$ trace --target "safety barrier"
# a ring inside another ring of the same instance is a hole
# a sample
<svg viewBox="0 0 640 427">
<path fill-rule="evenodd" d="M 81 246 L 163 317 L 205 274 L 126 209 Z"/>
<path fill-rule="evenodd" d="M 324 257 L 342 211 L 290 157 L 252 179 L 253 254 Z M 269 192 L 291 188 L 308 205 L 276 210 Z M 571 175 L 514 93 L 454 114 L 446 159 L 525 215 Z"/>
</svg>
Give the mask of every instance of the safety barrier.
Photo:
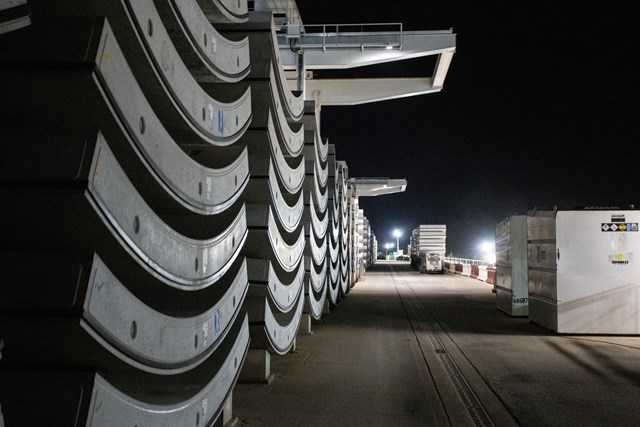
<svg viewBox="0 0 640 427">
<path fill-rule="evenodd" d="M 495 267 L 496 266 L 485 260 L 478 260 L 461 258 L 447 257 L 444 260 L 445 269 L 452 273 L 468 277 L 490 284 L 494 284 L 496 271 Z"/>
<path fill-rule="evenodd" d="M 488 267 L 486 266 L 479 266 L 478 269 L 479 269 L 478 276 L 476 277 L 479 281 L 483 281 L 486 282 L 488 278 Z"/>
<path fill-rule="evenodd" d="M 471 269 L 469 277 L 477 279 L 479 275 L 479 266 L 477 265 L 471 265 Z"/>
<path fill-rule="evenodd" d="M 485 266 L 479 266 L 479 275 L 477 279 L 486 283 L 493 284 L 495 283 L 495 279 L 496 269 L 495 267 Z"/>
<path fill-rule="evenodd" d="M 488 272 L 486 283 L 495 284 L 496 282 L 496 277 L 497 271 L 495 267 L 491 268 L 488 268 L 487 272 Z"/>
</svg>

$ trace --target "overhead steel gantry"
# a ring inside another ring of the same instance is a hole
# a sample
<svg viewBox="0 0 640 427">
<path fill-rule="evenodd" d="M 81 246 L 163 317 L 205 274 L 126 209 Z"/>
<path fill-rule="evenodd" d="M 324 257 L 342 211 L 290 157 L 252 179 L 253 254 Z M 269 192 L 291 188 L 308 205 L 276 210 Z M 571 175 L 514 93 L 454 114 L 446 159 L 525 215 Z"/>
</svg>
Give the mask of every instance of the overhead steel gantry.
<svg viewBox="0 0 640 427">
<path fill-rule="evenodd" d="M 350 178 L 350 183 L 353 190 L 353 194 L 355 198 L 364 197 L 369 197 L 392 194 L 406 191 L 407 179 L 392 179 L 380 177 L 360 177 L 358 178 Z"/>
<path fill-rule="evenodd" d="M 303 93 L 305 100 L 314 100 L 317 111 L 324 105 L 336 106 L 343 105 L 355 105 L 437 92 L 441 91 L 456 47 L 456 36 L 451 29 L 435 31 L 404 31 L 402 23 L 355 24 L 333 25 L 304 25 L 294 0 L 254 0 L 254 10 L 271 10 L 274 14 L 281 61 L 291 87 Z M 429 56 L 438 55 L 433 69 L 426 69 L 424 77 L 361 78 L 318 78 L 313 71 L 347 69 Z M 354 198 L 383 195 L 404 192 L 407 184 L 406 179 L 372 178 L 350 178 Z"/>
<path fill-rule="evenodd" d="M 451 29 L 438 31 L 404 31 L 401 23 L 387 24 L 307 25 L 284 23 L 278 35 L 280 54 L 284 69 L 289 72 L 292 87 L 304 92 L 306 99 L 314 99 L 318 108 L 322 105 L 354 105 L 438 92 L 442 89 L 456 46 L 456 36 Z M 433 70 L 426 70 L 426 77 L 415 77 L 325 79 L 314 76 L 313 70 L 345 69 L 423 57 L 432 55 L 438 56 Z"/>
</svg>

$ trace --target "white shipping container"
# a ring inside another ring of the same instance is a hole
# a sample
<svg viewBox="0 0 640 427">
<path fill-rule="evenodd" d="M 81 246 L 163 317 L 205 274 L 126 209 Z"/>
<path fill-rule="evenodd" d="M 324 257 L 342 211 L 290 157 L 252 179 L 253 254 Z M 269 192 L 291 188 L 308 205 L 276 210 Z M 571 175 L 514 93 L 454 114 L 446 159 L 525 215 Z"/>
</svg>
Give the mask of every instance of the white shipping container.
<svg viewBox="0 0 640 427">
<path fill-rule="evenodd" d="M 640 211 L 559 211 L 556 218 L 558 301 L 558 333 L 587 333 L 640 334 L 640 233 L 637 228 L 640 221 Z"/>
<path fill-rule="evenodd" d="M 538 297 L 530 279 L 530 303 L 536 298 L 540 305 L 530 304 L 530 319 L 560 333 L 589 334 L 640 334 L 640 233 L 637 228 L 640 221 L 640 211 L 630 210 L 581 210 L 577 211 L 558 211 L 555 220 L 555 252 L 543 256 L 552 256 L 556 264 L 556 272 L 544 275 L 539 286 L 540 291 L 546 292 L 546 296 Z M 529 266 L 541 251 L 529 246 Z M 555 300 L 549 297 L 555 295 Z"/>
</svg>

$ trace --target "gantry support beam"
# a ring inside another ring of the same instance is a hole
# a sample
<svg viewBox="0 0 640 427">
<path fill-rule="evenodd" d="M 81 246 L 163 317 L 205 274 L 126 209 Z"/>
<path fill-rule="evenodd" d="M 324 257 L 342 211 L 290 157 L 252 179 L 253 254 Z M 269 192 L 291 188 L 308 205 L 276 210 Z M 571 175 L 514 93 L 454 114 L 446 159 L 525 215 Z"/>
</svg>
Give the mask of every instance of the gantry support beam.
<svg viewBox="0 0 640 427">
<path fill-rule="evenodd" d="M 406 179 L 394 179 L 377 177 L 375 178 L 365 178 L 361 177 L 359 178 L 351 178 L 349 179 L 351 187 L 354 191 L 353 195 L 357 198 L 360 197 L 369 197 L 405 192 L 407 183 Z"/>
<path fill-rule="evenodd" d="M 351 33 L 347 34 L 358 34 L 359 42 L 355 43 L 350 38 L 337 34 L 331 38 L 322 34 L 309 34 L 302 33 L 294 43 L 289 42 L 295 37 L 282 35 L 278 36 L 282 64 L 285 70 L 295 70 L 297 63 L 296 57 L 298 50 L 303 50 L 305 55 L 305 65 L 308 70 L 331 69 L 342 69 L 358 67 L 445 53 L 454 54 L 456 46 L 456 35 L 451 30 L 429 31 L 404 31 L 400 30 L 391 32 L 373 32 Z"/>
<path fill-rule="evenodd" d="M 322 33 L 305 33 L 302 27 L 288 25 L 286 35 L 280 33 L 279 38 L 281 61 L 291 80 L 290 87 L 305 91 L 305 99 L 314 99 L 318 105 L 354 105 L 438 92 L 442 89 L 456 46 L 456 36 L 451 30 L 437 31 L 419 31 L 403 32 L 401 24 L 388 24 L 397 26 L 397 31 L 361 32 L 343 32 L 339 26 L 321 26 Z M 325 79 L 314 76 L 313 70 L 327 70 L 344 69 L 417 58 L 433 55 L 439 55 L 433 70 L 425 70 L 426 77 L 373 79 L 363 78 L 341 79 Z M 301 76 L 305 76 L 305 82 L 300 82 Z M 327 28 L 333 28 L 334 32 L 327 32 Z"/>
</svg>

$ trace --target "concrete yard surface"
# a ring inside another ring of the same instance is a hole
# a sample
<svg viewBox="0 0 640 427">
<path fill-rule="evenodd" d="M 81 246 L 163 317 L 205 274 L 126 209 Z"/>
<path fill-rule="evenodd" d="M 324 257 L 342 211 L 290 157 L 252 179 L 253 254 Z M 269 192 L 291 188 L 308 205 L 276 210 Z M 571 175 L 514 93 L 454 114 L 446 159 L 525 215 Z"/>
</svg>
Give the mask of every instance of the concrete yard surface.
<svg viewBox="0 0 640 427">
<path fill-rule="evenodd" d="M 598 426 L 636 425 L 640 420 L 640 336 L 571 336 L 555 334 L 522 318 L 511 317 L 497 309 L 492 285 L 456 275 L 421 274 L 411 269 L 407 262 L 378 261 L 331 312 L 312 324 L 313 335 L 298 335 L 296 352 L 281 356 L 271 355 L 272 381 L 268 384 L 238 382 L 233 393 L 233 416 L 237 425 L 262 426 L 411 426 L 451 425 L 544 426 L 593 425 Z"/>
</svg>

